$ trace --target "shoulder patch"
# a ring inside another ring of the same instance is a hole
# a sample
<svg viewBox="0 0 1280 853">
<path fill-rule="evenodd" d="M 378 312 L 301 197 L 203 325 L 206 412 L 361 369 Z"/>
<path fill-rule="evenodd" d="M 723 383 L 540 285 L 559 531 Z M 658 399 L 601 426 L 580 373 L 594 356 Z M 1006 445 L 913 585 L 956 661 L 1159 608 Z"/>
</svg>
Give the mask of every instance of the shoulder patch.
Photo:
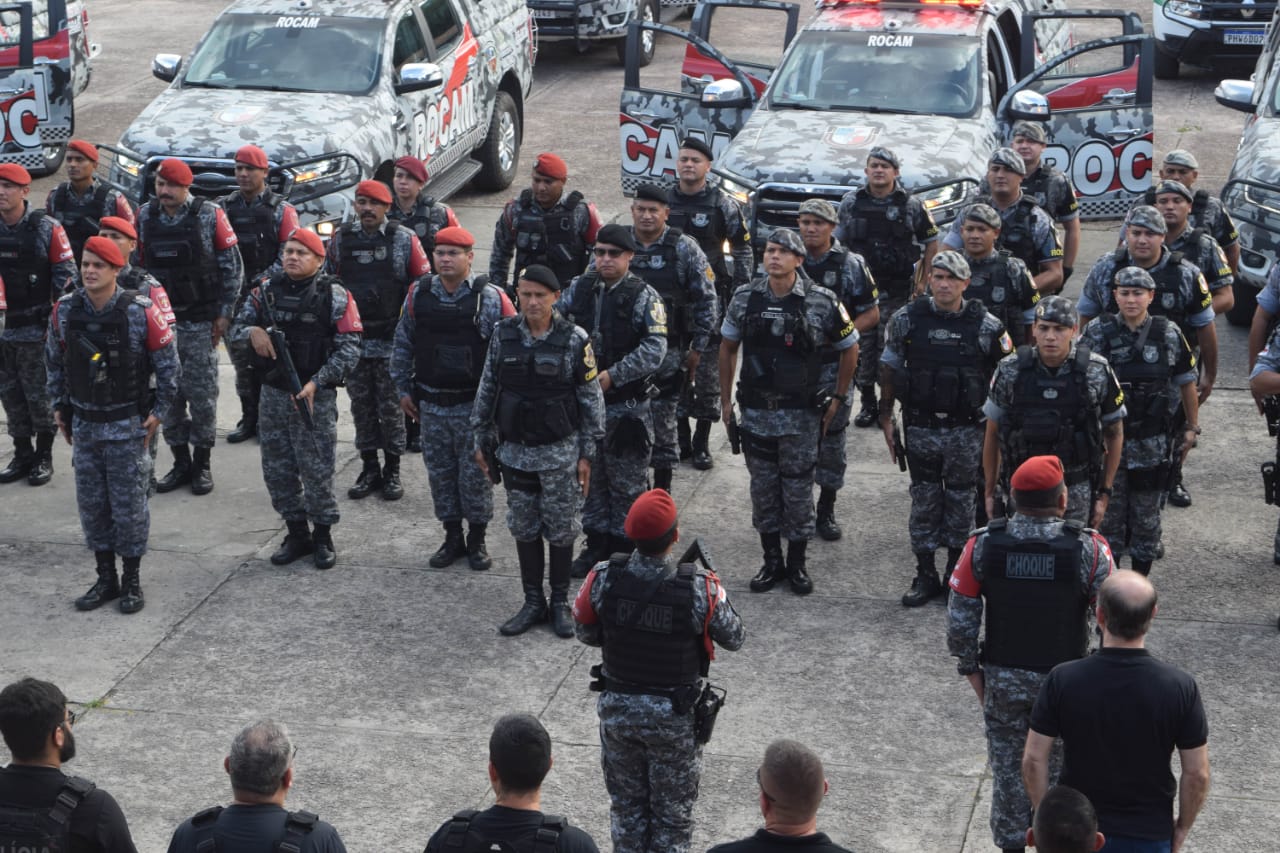
<svg viewBox="0 0 1280 853">
<path fill-rule="evenodd" d="M 585 369 L 584 382 L 588 382 L 596 378 L 598 370 L 597 363 L 590 341 L 589 340 L 584 344 L 582 356 L 583 366 Z"/>
<path fill-rule="evenodd" d="M 649 313 L 651 326 L 661 326 L 664 330 L 667 322 L 667 318 L 664 304 L 661 299 L 655 299 L 650 301 L 650 308 Z"/>
</svg>

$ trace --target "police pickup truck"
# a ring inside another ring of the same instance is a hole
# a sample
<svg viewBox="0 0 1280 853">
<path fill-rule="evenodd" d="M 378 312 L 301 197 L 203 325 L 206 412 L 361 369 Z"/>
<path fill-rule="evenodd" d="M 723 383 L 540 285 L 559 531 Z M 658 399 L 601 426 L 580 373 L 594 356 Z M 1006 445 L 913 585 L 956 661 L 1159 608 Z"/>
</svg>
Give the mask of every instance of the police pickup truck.
<svg viewBox="0 0 1280 853">
<path fill-rule="evenodd" d="M 238 0 L 218 17 L 187 60 L 169 53 L 156 56 L 152 73 L 172 84 L 145 108 L 111 149 L 110 181 L 138 202 L 153 192 L 154 171 L 165 157 L 181 157 L 195 174 L 193 193 L 211 198 L 235 189 L 233 153 L 246 142 L 262 146 L 271 161 L 268 183 L 298 208 L 300 221 L 327 238 L 338 225 L 352 217 L 353 187 L 364 178 L 391 182 L 394 160 L 409 153 L 425 161 L 429 172 L 427 192 L 443 200 L 471 181 L 485 190 L 508 187 L 517 169 L 525 102 L 531 87 L 534 56 L 532 27 L 523 0 Z"/>
<path fill-rule="evenodd" d="M 1200 66 L 1254 59 L 1264 43 L 1266 26 L 1277 6 L 1275 0 L 1153 0 L 1152 20 L 1156 44 L 1153 73 L 1157 79 L 1175 79 L 1182 63 Z"/>
<path fill-rule="evenodd" d="M 631 21 L 656 22 L 661 20 L 661 9 L 665 7 L 685 8 L 694 6 L 698 0 L 527 0 L 527 5 L 536 24 L 539 41 L 571 41 L 579 51 L 585 51 L 592 42 L 613 41 L 616 45 L 619 61 L 625 60 L 625 40 Z M 657 32 L 650 30 L 641 34 L 640 65 L 648 65 L 654 56 Z"/>
<path fill-rule="evenodd" d="M 822 196 L 834 202 L 863 182 L 865 158 L 872 147 L 885 145 L 899 154 L 903 184 L 922 198 L 940 224 L 950 221 L 977 193 L 990 153 L 1007 138 L 1011 123 L 1021 117 L 1048 121 L 1052 140 L 1043 157 L 1070 175 L 1086 218 L 1118 218 L 1150 184 L 1153 144 L 1151 42 L 1133 12 L 1063 11 L 1056 0 L 924 0 L 920 1 L 820 0 L 816 14 L 797 34 L 799 7 L 773 0 L 702 0 L 688 33 L 649 22 L 631 28 L 620 113 L 621 172 L 624 193 L 644 182 L 674 181 L 679 138 L 690 133 L 712 145 L 720 186 L 744 204 L 757 237 L 778 225 L 794 225 L 800 202 Z M 732 35 L 732 15 L 739 10 L 778 18 L 766 31 L 787 46 L 776 67 L 730 57 L 712 45 L 711 28 Z M 686 41 L 678 91 L 644 84 L 632 53 L 641 32 L 650 28 Z M 1077 45 L 1073 32 L 1100 36 Z"/>
</svg>

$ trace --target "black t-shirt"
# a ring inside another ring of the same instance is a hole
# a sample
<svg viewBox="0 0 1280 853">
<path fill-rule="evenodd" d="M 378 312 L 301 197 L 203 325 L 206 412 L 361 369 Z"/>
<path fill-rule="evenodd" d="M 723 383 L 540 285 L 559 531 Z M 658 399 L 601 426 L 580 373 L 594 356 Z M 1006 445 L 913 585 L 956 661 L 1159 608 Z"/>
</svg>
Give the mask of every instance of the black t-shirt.
<svg viewBox="0 0 1280 853">
<path fill-rule="evenodd" d="M 1173 800 L 1178 789 L 1169 763 L 1174 749 L 1191 750 L 1207 744 L 1207 720 L 1194 677 L 1151 656 L 1145 649 L 1103 649 L 1088 658 L 1059 665 L 1049 674 L 1034 705 L 1029 726 L 1041 735 L 1063 738 L 1064 766 L 1060 782 L 1081 791 L 1097 809 L 1099 831 L 1108 835 L 1168 841 L 1173 835 Z"/>
<path fill-rule="evenodd" d="M 532 838 L 542 824 L 543 813 L 539 811 L 516 809 L 504 806 L 496 805 L 475 815 L 470 824 L 470 831 L 491 841 L 517 845 L 522 841 Z M 588 834 L 574 826 L 566 826 L 557 839 L 556 850 L 560 853 L 599 853 L 597 846 Z M 432 836 L 426 846 L 427 853 L 437 853 L 444 850 L 444 843 L 451 820 L 445 822 Z"/>
<path fill-rule="evenodd" d="M 851 853 L 847 849 L 832 842 L 826 834 L 821 832 L 799 837 L 779 835 L 762 828 L 749 838 L 714 846 L 707 853 L 777 853 L 781 851 L 805 851 L 805 853 Z"/>
<path fill-rule="evenodd" d="M 239 853 L 273 853 L 276 845 L 284 836 L 288 810 L 274 804 L 233 804 L 223 809 L 216 820 L 214 834 L 219 843 L 219 849 Z M 331 825 L 323 821 L 317 821 L 310 832 L 306 833 L 301 848 L 304 853 L 346 853 L 346 849 L 337 832 Z M 197 844 L 206 837 L 211 837 L 208 829 L 196 830 L 189 818 L 176 829 L 169 845 L 168 853 L 194 853 Z"/>
<path fill-rule="evenodd" d="M 99 788 L 95 788 L 79 804 L 70 816 L 71 852 L 79 853 L 137 853 L 124 816 L 118 804 L 111 795 Z M 52 807 L 68 776 L 58 768 L 12 765 L 0 770 L 0 802 L 7 806 L 47 810 Z"/>
</svg>

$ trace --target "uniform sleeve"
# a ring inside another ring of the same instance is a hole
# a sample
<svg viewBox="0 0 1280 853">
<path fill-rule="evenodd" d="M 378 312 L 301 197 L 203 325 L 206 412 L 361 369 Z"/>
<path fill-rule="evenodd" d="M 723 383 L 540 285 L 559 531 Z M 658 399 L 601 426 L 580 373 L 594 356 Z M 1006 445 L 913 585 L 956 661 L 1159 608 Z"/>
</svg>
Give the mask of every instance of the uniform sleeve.
<svg viewBox="0 0 1280 853">
<path fill-rule="evenodd" d="M 951 593 L 948 601 L 947 645 L 949 653 L 958 659 L 957 668 L 961 675 L 965 675 L 978 671 L 980 664 L 978 650 L 984 604 L 981 595 L 981 584 L 975 568 L 976 537 L 968 539 L 949 581 Z"/>
<path fill-rule="evenodd" d="M 732 288 L 749 282 L 754 270 L 754 254 L 752 249 L 750 229 L 741 207 L 735 200 L 722 194 L 722 212 L 726 224 L 727 236 L 731 249 L 731 255 L 733 262 L 733 284 L 717 283 L 731 292 Z"/>
<path fill-rule="evenodd" d="M 147 330 L 146 349 L 155 375 L 156 387 L 156 396 L 152 413 L 162 421 L 166 418 L 177 395 L 181 369 L 177 347 L 176 337 L 172 328 L 165 322 L 158 309 L 153 303 L 146 307 L 146 324 Z"/>
<path fill-rule="evenodd" d="M 575 597 L 573 608 L 575 637 L 581 642 L 587 645 L 597 647 L 601 646 L 603 632 L 598 617 L 598 608 L 603 595 L 604 581 L 608 568 L 598 567 L 591 569 Z"/>
<path fill-rule="evenodd" d="M 579 408 L 580 420 L 578 431 L 578 457 L 595 463 L 599 443 L 605 436 L 605 405 L 602 391 L 597 376 L 596 359 L 589 340 L 584 338 L 575 369 L 577 381 L 575 392 Z"/>
<path fill-rule="evenodd" d="M 950 224 L 942 241 L 943 247 L 959 251 L 963 250 L 963 240 L 961 231 L 963 220 L 966 211 L 962 211 Z"/>
<path fill-rule="evenodd" d="M 1113 275 L 1114 265 L 1108 255 L 1096 263 L 1090 271 L 1083 286 L 1082 291 L 1077 303 L 1077 310 L 1081 316 L 1095 317 L 1102 313 L 1108 300 L 1110 281 Z"/>
<path fill-rule="evenodd" d="M 1219 199 L 1213 199 L 1211 203 L 1215 210 L 1214 220 L 1210 230 L 1215 240 L 1224 248 L 1237 244 L 1239 240 L 1238 231 L 1229 213 Z"/>
<path fill-rule="evenodd" d="M 1190 283 L 1186 285 L 1187 291 L 1187 303 L 1190 308 L 1188 312 L 1187 324 L 1193 328 L 1198 328 L 1208 325 L 1213 322 L 1215 316 L 1212 309 L 1212 295 L 1205 277 L 1198 268 L 1184 260 L 1184 271 L 1193 272 L 1193 276 L 1188 276 Z"/>
<path fill-rule="evenodd" d="M 214 206 L 213 248 L 218 267 L 222 274 L 222 295 L 220 309 L 220 316 L 230 319 L 245 276 L 243 262 L 238 246 L 238 241 L 223 208 Z"/>
<path fill-rule="evenodd" d="M 1196 360 L 1194 353 L 1179 327 L 1174 323 L 1169 323 L 1166 328 L 1167 345 L 1175 355 L 1173 367 L 1173 382 L 1179 386 L 1197 381 Z"/>
<path fill-rule="evenodd" d="M 751 285 L 747 284 L 741 286 L 735 290 L 730 299 L 726 308 L 720 331 L 723 338 L 732 342 L 739 342 L 742 337 L 741 327 L 745 317 L 745 313 L 750 294 Z"/>
<path fill-rule="evenodd" d="M 445 218 L 445 227 L 460 227 L 460 222 L 454 210 L 449 205 L 437 201 L 437 205 L 443 210 Z"/>
<path fill-rule="evenodd" d="M 703 251 L 691 237 L 683 235 L 678 245 L 679 263 L 683 268 L 679 272 L 680 278 L 688 283 L 695 325 L 695 330 L 691 344 L 692 348 L 700 352 L 705 350 L 716 328 L 718 303 L 714 281 L 714 275 Z"/>
<path fill-rule="evenodd" d="M 1074 220 L 1079 218 L 1080 214 L 1079 204 L 1069 178 L 1064 173 L 1055 173 L 1051 184 L 1054 194 L 1053 202 L 1049 211 L 1053 218 L 1058 222 L 1065 222 Z"/>
<path fill-rule="evenodd" d="M 514 250 L 514 218 L 515 200 L 507 203 L 495 224 L 493 243 L 490 256 L 489 277 L 491 282 L 505 290 L 514 290 L 509 286 L 509 270 Z M 514 276 L 511 277 L 510 284 L 514 286 Z"/>
<path fill-rule="evenodd" d="M 837 207 L 837 225 L 833 233 L 833 238 L 845 244 L 849 243 L 848 225 L 851 220 L 856 200 L 856 190 L 850 190 L 843 195 Z"/>
<path fill-rule="evenodd" d="M 709 604 L 713 604 L 710 623 L 707 628 L 710 637 L 716 644 L 729 651 L 735 651 L 741 648 L 745 641 L 745 627 L 740 616 L 729 599 L 723 586 L 717 577 L 699 572 L 694 580 L 696 592 L 700 592 Z"/>
<path fill-rule="evenodd" d="M 908 332 L 909 324 L 909 319 L 905 308 L 897 311 L 889 320 L 885 326 L 885 341 L 880 357 L 880 364 L 895 370 L 902 370 L 906 367 L 905 354 L 905 338 Z"/>
<path fill-rule="evenodd" d="M 991 387 L 986 401 L 982 410 L 987 419 L 997 423 L 1001 420 L 1011 401 L 1012 385 L 1012 379 L 1015 369 L 1014 365 L 1017 355 L 1016 351 L 998 364 L 992 379 Z"/>
<path fill-rule="evenodd" d="M 325 363 L 316 373 L 312 380 L 319 387 L 333 388 L 342 383 L 359 361 L 362 335 L 358 309 L 349 292 L 340 284 L 332 283 L 332 320 L 335 326 L 332 351 Z"/>
<path fill-rule="evenodd" d="M 136 216 L 132 205 L 125 196 L 117 191 L 113 191 L 114 199 L 114 215 L 123 219 L 136 227 Z"/>
<path fill-rule="evenodd" d="M 469 424 L 474 434 L 473 449 L 482 450 L 493 446 L 497 439 L 497 433 L 494 418 L 498 390 L 496 374 L 497 368 L 497 352 L 500 346 L 500 335 L 494 334 L 488 341 L 485 359 L 469 419 Z"/>
<path fill-rule="evenodd" d="M 851 305 L 855 316 L 860 315 L 870 310 L 878 304 L 878 291 L 872 273 L 861 256 L 852 252 L 846 252 L 845 267 L 851 293 L 847 294 L 847 302 Z"/>
<path fill-rule="evenodd" d="M 1274 264 L 1263 287 L 1257 294 L 1257 305 L 1273 317 L 1280 313 L 1280 264 Z"/>
<path fill-rule="evenodd" d="M 1203 261 L 1198 265 L 1203 272 L 1208 288 L 1211 292 L 1219 290 L 1232 284 L 1234 279 L 1231 269 L 1224 252 L 1218 242 L 1208 235 L 1204 234 L 1201 241 L 1203 245 L 1202 250 Z"/>
<path fill-rule="evenodd" d="M 415 320 L 412 314 L 412 304 L 421 281 L 415 281 L 410 285 L 395 328 L 391 355 L 389 363 L 389 373 L 399 398 L 409 397 L 413 398 L 413 389 L 415 362 Z"/>
<path fill-rule="evenodd" d="M 400 229 L 409 236 L 410 246 L 408 278 L 415 279 L 431 273 L 431 266 L 422 246 L 416 235 L 406 229 Z"/>
<path fill-rule="evenodd" d="M 589 247 L 595 243 L 597 236 L 602 224 L 598 211 L 594 203 L 588 202 L 580 205 L 578 209 L 585 210 L 585 229 L 581 231 L 585 244 Z"/>
<path fill-rule="evenodd" d="M 1280 327 L 1272 335 L 1266 345 L 1258 355 L 1255 365 L 1248 378 L 1252 379 L 1265 372 L 1273 372 L 1280 373 Z"/>
<path fill-rule="evenodd" d="M 1099 419 L 1103 426 L 1115 421 L 1121 420 L 1125 415 L 1124 394 L 1120 387 L 1117 379 L 1109 364 L 1104 361 L 1101 365 L 1104 377 L 1099 404 Z"/>
<path fill-rule="evenodd" d="M 1008 331 L 1001 320 L 997 317 L 988 313 L 983 322 L 981 329 L 981 342 L 987 357 L 987 368 L 992 371 L 998 363 L 1013 352 L 1014 346 Z"/>
<path fill-rule="evenodd" d="M 62 225 L 50 217 L 46 221 L 50 226 L 48 234 L 47 258 L 51 266 L 52 289 L 51 300 L 56 299 L 63 294 L 71 292 L 79 284 L 79 277 L 70 243 Z"/>
<path fill-rule="evenodd" d="M 67 399 L 67 391 L 64 368 L 64 358 L 65 344 L 63 338 L 64 319 L 67 308 L 65 303 L 60 302 L 54 306 L 50 317 L 48 331 L 45 339 L 44 352 L 46 372 L 46 390 L 51 402 L 56 405 Z"/>
<path fill-rule="evenodd" d="M 908 204 L 913 213 L 915 221 L 914 236 L 921 244 L 926 245 L 937 240 L 939 231 L 930 211 L 917 198 L 912 197 Z"/>
<path fill-rule="evenodd" d="M 636 301 L 632 319 L 633 324 L 642 336 L 638 346 L 608 369 L 613 385 L 624 385 L 651 375 L 658 370 L 667 351 L 667 321 L 664 304 L 650 285 L 645 287 Z"/>
<path fill-rule="evenodd" d="M 825 332 L 827 339 L 837 351 L 848 350 L 858 343 L 859 336 L 853 321 L 843 303 L 838 299 L 832 299 Z"/>
<path fill-rule="evenodd" d="M 1062 261 L 1064 252 L 1051 219 L 1047 213 L 1041 208 L 1036 208 L 1033 217 L 1033 231 L 1035 238 L 1036 257 L 1038 264 L 1042 267 L 1047 263 Z"/>
</svg>

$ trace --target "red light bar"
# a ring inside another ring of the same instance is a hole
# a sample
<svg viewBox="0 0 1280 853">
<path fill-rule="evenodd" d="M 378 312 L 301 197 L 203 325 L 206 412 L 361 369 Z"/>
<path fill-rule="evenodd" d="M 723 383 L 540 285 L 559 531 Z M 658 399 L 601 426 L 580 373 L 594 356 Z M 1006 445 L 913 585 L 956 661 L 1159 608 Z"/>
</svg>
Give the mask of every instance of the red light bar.
<svg viewBox="0 0 1280 853">
<path fill-rule="evenodd" d="M 987 0 L 816 0 L 816 5 L 820 8 L 826 8 L 844 6 L 870 6 L 879 5 L 883 2 L 905 5 L 916 4 L 934 6 L 952 6 L 968 8 L 977 8 L 986 4 Z"/>
</svg>

